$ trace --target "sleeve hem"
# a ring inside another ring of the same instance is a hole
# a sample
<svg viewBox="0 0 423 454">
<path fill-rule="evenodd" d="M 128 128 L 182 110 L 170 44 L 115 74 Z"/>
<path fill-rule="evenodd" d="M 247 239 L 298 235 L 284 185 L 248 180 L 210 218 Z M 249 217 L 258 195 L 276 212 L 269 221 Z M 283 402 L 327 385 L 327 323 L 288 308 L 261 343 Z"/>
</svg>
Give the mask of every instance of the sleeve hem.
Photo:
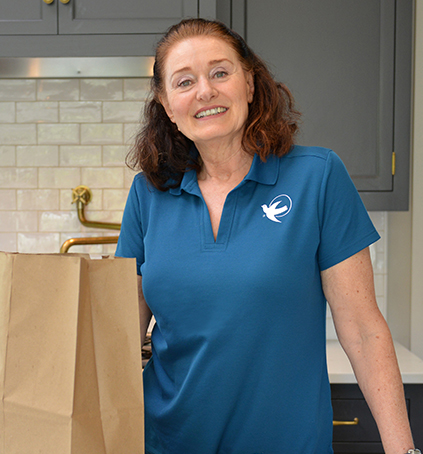
<svg viewBox="0 0 423 454">
<path fill-rule="evenodd" d="M 380 235 L 375 231 L 373 231 L 368 234 L 359 240 L 345 248 L 339 251 L 327 258 L 319 262 L 319 266 L 321 271 L 329 268 L 343 261 L 369 246 L 380 239 Z"/>
</svg>

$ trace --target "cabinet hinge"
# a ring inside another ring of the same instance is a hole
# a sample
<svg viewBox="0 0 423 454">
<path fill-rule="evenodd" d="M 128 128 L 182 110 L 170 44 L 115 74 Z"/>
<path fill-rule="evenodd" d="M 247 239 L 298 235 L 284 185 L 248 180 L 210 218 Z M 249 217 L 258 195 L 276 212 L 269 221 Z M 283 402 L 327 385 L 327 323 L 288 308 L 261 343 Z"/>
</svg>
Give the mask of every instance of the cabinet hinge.
<svg viewBox="0 0 423 454">
<path fill-rule="evenodd" d="M 396 168 L 396 156 L 395 152 L 392 152 L 392 176 L 396 175 L 395 174 Z"/>
</svg>

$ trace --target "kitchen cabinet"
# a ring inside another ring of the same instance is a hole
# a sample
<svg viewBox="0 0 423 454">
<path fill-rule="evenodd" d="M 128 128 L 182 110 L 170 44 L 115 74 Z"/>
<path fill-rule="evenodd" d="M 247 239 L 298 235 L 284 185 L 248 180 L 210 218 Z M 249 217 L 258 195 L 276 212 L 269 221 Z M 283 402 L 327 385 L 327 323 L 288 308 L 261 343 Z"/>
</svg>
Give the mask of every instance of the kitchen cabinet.
<svg viewBox="0 0 423 454">
<path fill-rule="evenodd" d="M 199 0 L 162 0 L 153 2 L 136 0 L 54 0 L 50 3 L 45 3 L 52 0 L 20 0 L 16 2 L 5 2 L 2 6 L 1 33 L 11 35 L 54 34 L 138 34 L 161 33 L 169 27 L 184 17 L 194 17 L 198 16 Z"/>
<path fill-rule="evenodd" d="M 227 10 L 226 22 L 244 36 L 249 45 L 269 63 L 276 77 L 287 84 L 294 94 L 298 108 L 303 114 L 302 132 L 298 139 L 299 144 L 325 146 L 337 152 L 344 162 L 368 210 L 404 210 L 408 209 L 410 146 L 411 77 L 412 64 L 413 12 L 413 0 L 318 0 L 262 0 L 258 2 L 243 0 L 231 0 L 231 8 Z"/>
<path fill-rule="evenodd" d="M 54 34 L 57 33 L 57 3 L 48 4 L 41 0 L 20 0 L 18 1 L 4 1 L 1 6 L 0 23 L 0 35 Z"/>
<path fill-rule="evenodd" d="M 345 422 L 353 422 L 356 417 L 358 421 L 357 425 L 335 425 L 333 431 L 333 447 L 335 454 L 360 453 L 384 453 L 378 430 L 369 408 L 357 384 L 331 384 L 332 399 L 332 403 L 334 415 L 334 420 Z M 404 387 L 408 413 L 416 446 L 420 447 L 423 446 L 423 384 L 405 384 Z"/>
<path fill-rule="evenodd" d="M 20 0 L 13 2 L 2 2 L 0 18 L 0 57 L 44 57 L 127 56 L 152 55 L 154 45 L 166 29 L 184 18 L 201 16 L 215 18 L 218 0 L 123 0 Z"/>
</svg>

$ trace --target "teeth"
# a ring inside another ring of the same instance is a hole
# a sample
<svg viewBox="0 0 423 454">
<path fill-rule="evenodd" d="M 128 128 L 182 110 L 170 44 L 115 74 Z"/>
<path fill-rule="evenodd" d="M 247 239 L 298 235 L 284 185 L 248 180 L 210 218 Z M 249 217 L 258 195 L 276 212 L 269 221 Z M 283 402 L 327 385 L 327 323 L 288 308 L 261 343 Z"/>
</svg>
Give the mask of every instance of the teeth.
<svg viewBox="0 0 423 454">
<path fill-rule="evenodd" d="M 228 109 L 223 107 L 222 107 L 219 107 L 215 108 L 203 111 L 196 115 L 196 118 L 201 118 L 209 116 L 218 114 L 226 111 Z"/>
</svg>

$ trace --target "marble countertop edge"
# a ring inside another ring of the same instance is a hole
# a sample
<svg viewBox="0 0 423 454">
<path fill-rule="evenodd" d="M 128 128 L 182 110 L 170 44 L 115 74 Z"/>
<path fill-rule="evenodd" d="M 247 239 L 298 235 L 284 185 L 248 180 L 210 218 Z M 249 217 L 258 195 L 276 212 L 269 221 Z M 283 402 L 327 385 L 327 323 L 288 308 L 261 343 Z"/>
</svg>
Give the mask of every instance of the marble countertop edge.
<svg viewBox="0 0 423 454">
<path fill-rule="evenodd" d="M 327 359 L 330 384 L 356 384 L 357 382 L 348 358 L 337 340 L 327 340 Z M 423 360 L 421 359 L 399 343 L 395 342 L 395 347 L 402 378 L 404 384 L 423 384 Z"/>
</svg>

